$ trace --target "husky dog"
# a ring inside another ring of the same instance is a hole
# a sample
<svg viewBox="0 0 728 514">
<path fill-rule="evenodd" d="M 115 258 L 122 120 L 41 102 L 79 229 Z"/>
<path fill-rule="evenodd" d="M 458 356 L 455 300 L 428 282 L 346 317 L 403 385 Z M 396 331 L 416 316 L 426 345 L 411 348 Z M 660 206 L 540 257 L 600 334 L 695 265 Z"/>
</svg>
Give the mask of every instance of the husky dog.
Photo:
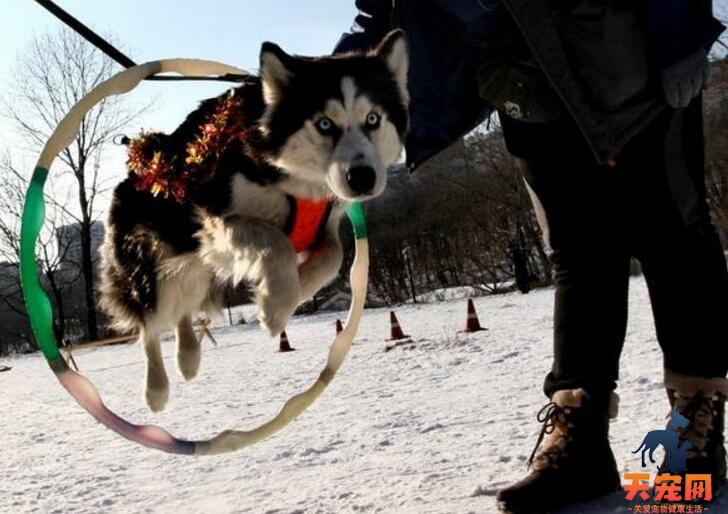
<svg viewBox="0 0 728 514">
<path fill-rule="evenodd" d="M 259 76 L 250 76 L 239 86 L 218 97 L 204 101 L 172 134 L 150 133 L 129 142 L 128 176 L 114 191 L 102 253 L 100 303 L 119 330 L 138 330 L 147 357 L 145 398 L 152 411 L 161 411 L 168 401 L 169 385 L 160 350 L 160 333 L 176 328 L 178 369 L 186 380 L 195 377 L 199 367 L 201 350 L 190 319 L 199 311 L 218 308 L 221 286 L 245 281 L 254 287 L 261 325 L 272 335 L 280 334 L 297 306 L 337 276 L 343 257 L 337 231 L 348 201 L 372 199 L 385 189 L 387 168 L 399 160 L 408 124 L 407 52 L 404 34 L 395 30 L 370 52 L 314 58 L 288 55 L 274 43 L 262 44 Z"/>
</svg>

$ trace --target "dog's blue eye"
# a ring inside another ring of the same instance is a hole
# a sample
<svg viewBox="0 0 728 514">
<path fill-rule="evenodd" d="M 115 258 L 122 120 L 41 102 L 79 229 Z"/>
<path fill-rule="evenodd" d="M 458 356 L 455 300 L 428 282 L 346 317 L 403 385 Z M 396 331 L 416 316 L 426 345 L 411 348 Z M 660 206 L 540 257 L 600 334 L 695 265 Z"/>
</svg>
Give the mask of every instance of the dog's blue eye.
<svg viewBox="0 0 728 514">
<path fill-rule="evenodd" d="M 323 135 L 330 135 L 334 126 L 333 121 L 326 117 L 323 117 L 314 123 L 317 130 Z"/>
<path fill-rule="evenodd" d="M 381 120 L 381 116 L 375 112 L 371 112 L 366 116 L 365 127 L 368 129 L 376 129 L 379 125 Z"/>
</svg>

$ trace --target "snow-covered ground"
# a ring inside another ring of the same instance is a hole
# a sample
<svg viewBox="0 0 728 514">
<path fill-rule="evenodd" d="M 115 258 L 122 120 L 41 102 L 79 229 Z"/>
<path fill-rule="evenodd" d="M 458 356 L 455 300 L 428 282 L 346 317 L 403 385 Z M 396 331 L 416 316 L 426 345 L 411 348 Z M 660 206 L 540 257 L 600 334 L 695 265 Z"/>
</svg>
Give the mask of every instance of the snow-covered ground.
<svg viewBox="0 0 728 514">
<path fill-rule="evenodd" d="M 0 360 L 13 369 L 0 374 L 0 513 L 331 513 L 364 512 L 411 513 L 495 513 L 494 491 L 521 476 L 540 428 L 534 416 L 544 402 L 540 387 L 550 364 L 553 290 L 543 289 L 524 295 L 517 293 L 475 299 L 481 324 L 490 330 L 471 334 L 457 333 L 465 324 L 466 305 L 463 300 L 397 308 L 400 325 L 416 342 L 384 353 L 384 341 L 389 335 L 389 310 L 368 310 L 348 361 L 320 401 L 277 436 L 234 454 L 199 458 L 169 455 L 134 445 L 95 423 L 61 388 L 39 354 Z M 75 354 L 82 372 L 94 381 L 110 407 L 133 421 L 160 423 L 179 437 L 204 438 L 227 428 L 248 428 L 275 414 L 286 398 L 311 384 L 324 363 L 338 313 L 293 319 L 287 333 L 296 352 L 277 354 L 277 341 L 269 339 L 254 322 L 240 326 L 212 325 L 218 348 L 205 341 L 201 373 L 195 381 L 184 383 L 174 369 L 173 343 L 164 345 L 172 387 L 170 404 L 162 415 L 148 414 L 141 397 L 143 358 L 137 344 L 94 349 Z M 639 455 L 632 454 L 648 431 L 663 428 L 668 410 L 662 385 L 661 355 L 656 341 L 643 279 L 632 280 L 630 320 L 620 382 L 621 411 L 610 432 L 620 471 L 641 472 Z M 568 512 L 627 512 L 627 502 L 614 497 L 605 507 L 583 506 Z M 728 512 L 728 503 L 719 503 L 710 512 Z M 253 319 L 254 309 L 248 308 L 247 317 Z"/>
</svg>

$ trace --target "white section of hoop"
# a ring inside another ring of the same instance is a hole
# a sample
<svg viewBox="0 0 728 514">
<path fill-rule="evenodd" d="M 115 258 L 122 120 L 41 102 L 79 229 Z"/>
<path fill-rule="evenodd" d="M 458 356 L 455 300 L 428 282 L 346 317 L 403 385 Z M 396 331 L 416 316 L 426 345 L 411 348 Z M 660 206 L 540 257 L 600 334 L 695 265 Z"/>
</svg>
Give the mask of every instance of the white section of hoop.
<svg viewBox="0 0 728 514">
<path fill-rule="evenodd" d="M 36 166 L 42 167 L 49 170 L 53 161 L 60 152 L 71 144 L 78 133 L 80 125 L 85 115 L 96 105 L 106 97 L 125 93 L 133 89 L 144 79 L 149 76 L 161 73 L 176 73 L 184 76 L 193 75 L 212 76 L 230 74 L 248 74 L 243 70 L 220 62 L 203 60 L 175 58 L 148 62 L 125 70 L 111 77 L 97 86 L 75 105 L 63 119 L 49 139 L 40 155 Z"/>
</svg>

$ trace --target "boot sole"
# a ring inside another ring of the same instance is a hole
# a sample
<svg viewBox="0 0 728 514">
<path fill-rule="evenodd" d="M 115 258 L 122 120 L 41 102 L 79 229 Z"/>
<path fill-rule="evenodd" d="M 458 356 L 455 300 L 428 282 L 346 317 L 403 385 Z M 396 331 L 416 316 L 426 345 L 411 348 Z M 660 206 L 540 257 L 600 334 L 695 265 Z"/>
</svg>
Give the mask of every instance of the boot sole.
<svg viewBox="0 0 728 514">
<path fill-rule="evenodd" d="M 613 512 L 617 509 L 628 506 L 622 489 L 615 489 L 595 498 L 588 500 L 578 500 L 561 506 L 550 508 L 517 508 L 509 507 L 503 502 L 498 502 L 497 507 L 499 511 L 505 514 L 580 514 L 587 512 L 601 512 L 601 510 L 594 510 L 603 505 L 605 512 Z"/>
</svg>

